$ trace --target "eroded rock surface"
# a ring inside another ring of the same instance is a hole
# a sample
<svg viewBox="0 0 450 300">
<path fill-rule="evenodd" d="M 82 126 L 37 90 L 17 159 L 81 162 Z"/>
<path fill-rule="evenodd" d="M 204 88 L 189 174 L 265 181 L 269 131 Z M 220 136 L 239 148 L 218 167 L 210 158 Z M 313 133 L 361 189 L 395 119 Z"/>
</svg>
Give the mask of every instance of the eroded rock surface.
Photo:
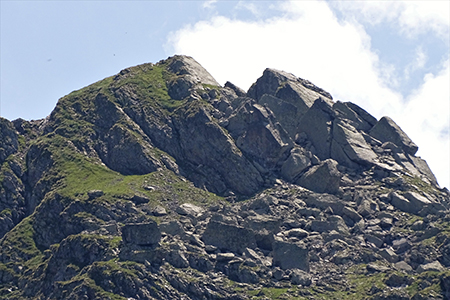
<svg viewBox="0 0 450 300">
<path fill-rule="evenodd" d="M 155 64 L 149 63 L 125 69 L 118 74 L 61 98 L 49 118 L 33 121 L 0 119 L 0 299 L 7 299 L 226 299 L 340 299 L 344 297 L 355 299 L 448 299 L 450 289 L 450 195 L 447 189 L 441 189 L 426 162 L 415 155 L 417 147 L 389 116 L 378 120 L 356 104 L 333 100 L 330 94 L 310 82 L 283 71 L 267 69 L 247 92 L 228 82 L 222 88 L 211 75 L 190 56 L 174 56 Z"/>
</svg>

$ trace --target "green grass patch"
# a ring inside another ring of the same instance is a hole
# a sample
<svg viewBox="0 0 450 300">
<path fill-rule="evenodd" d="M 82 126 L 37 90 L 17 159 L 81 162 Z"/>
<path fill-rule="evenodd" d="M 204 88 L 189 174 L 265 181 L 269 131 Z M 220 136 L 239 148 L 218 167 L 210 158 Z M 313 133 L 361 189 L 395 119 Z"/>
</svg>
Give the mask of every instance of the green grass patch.
<svg viewBox="0 0 450 300">
<path fill-rule="evenodd" d="M 25 261 L 27 261 L 32 258 L 40 255 L 41 253 L 36 246 L 33 237 L 35 233 L 32 224 L 32 217 L 27 217 L 6 234 L 2 246 L 5 256 L 9 252 L 15 256 L 14 261 L 18 263 Z"/>
</svg>

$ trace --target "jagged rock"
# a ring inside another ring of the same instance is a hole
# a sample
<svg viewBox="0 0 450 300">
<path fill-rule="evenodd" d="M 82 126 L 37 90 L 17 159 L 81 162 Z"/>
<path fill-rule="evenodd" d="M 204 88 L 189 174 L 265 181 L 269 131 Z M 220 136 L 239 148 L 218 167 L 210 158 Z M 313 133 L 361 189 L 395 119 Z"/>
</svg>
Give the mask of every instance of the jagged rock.
<svg viewBox="0 0 450 300">
<path fill-rule="evenodd" d="M 284 270 L 291 269 L 299 269 L 304 271 L 309 272 L 309 263 L 308 250 L 302 245 L 294 243 L 291 243 L 279 240 L 275 240 L 273 247 L 273 264 L 280 267 Z"/>
<path fill-rule="evenodd" d="M 417 272 L 420 273 L 428 271 L 442 272 L 446 269 L 438 262 L 440 261 L 434 261 L 429 263 L 420 265 L 417 269 Z"/>
<path fill-rule="evenodd" d="M 184 75 L 188 74 L 194 77 L 197 82 L 210 85 L 221 86 L 217 82 L 196 60 L 191 57 L 182 55 L 176 55 L 168 59 L 169 63 L 169 70 L 178 75 Z"/>
<path fill-rule="evenodd" d="M 298 126 L 298 133 L 306 133 L 307 140 L 311 142 L 315 149 L 310 151 L 322 160 L 330 158 L 330 154 L 332 135 L 331 137 L 332 126 L 332 122 L 334 118 L 334 113 L 330 104 L 322 98 L 318 98 L 301 119 Z"/>
<path fill-rule="evenodd" d="M 160 231 L 174 236 L 176 235 L 183 236 L 185 233 L 183 227 L 180 222 L 176 220 L 171 220 L 173 221 L 165 222 L 159 224 Z"/>
<path fill-rule="evenodd" d="M 355 128 L 344 120 L 336 119 L 333 123 L 333 139 L 331 147 L 331 157 L 337 161 L 349 167 L 355 167 L 354 161 L 355 163 L 370 165 L 375 163 L 378 157 L 376 153 L 372 150 L 371 146 L 367 143 L 362 134 L 358 132 Z"/>
<path fill-rule="evenodd" d="M 270 170 L 274 167 L 283 156 L 283 154 L 292 148 L 293 142 L 284 129 L 278 123 L 272 122 L 273 118 L 270 112 L 260 105 L 247 102 L 235 114 L 230 117 L 227 128 L 235 140 L 237 147 L 259 164 Z"/>
<path fill-rule="evenodd" d="M 0 117 L 0 164 L 1 166 L 8 156 L 18 151 L 18 145 L 19 147 L 18 139 L 18 135 L 12 123 L 5 119 Z"/>
<path fill-rule="evenodd" d="M 222 87 L 191 57 L 176 56 L 155 64 L 145 64 L 123 70 L 118 74 L 61 98 L 49 117 L 38 121 L 0 120 L 0 236 L 0 297 L 7 299 L 71 299 L 115 297 L 147 299 L 215 299 L 230 300 L 271 297 L 285 289 L 284 298 L 308 298 L 345 295 L 379 299 L 407 299 L 419 289 L 412 299 L 447 298 L 450 288 L 446 267 L 450 265 L 450 246 L 448 234 L 450 195 L 447 189 L 440 189 L 426 162 L 414 155 L 416 147 L 389 118 L 378 120 L 356 105 L 348 102 L 333 102 L 329 94 L 307 81 L 284 72 L 268 69 L 247 93 L 230 83 Z M 374 280 L 372 286 L 355 284 L 368 276 Z M 293 284 L 312 288 L 291 288 Z"/>
<path fill-rule="evenodd" d="M 161 206 L 158 205 L 153 208 L 152 213 L 155 216 L 162 216 L 167 215 L 167 212 L 165 208 Z"/>
<path fill-rule="evenodd" d="M 224 87 L 232 89 L 236 94 L 236 95 L 240 97 L 244 97 L 247 96 L 245 91 L 238 87 L 232 83 L 228 81 L 227 81 L 224 86 Z"/>
<path fill-rule="evenodd" d="M 218 253 L 216 257 L 216 260 L 220 262 L 221 262 L 228 261 L 226 262 L 230 261 L 235 258 L 235 255 L 232 253 Z"/>
<path fill-rule="evenodd" d="M 312 221 L 311 226 L 311 230 L 319 232 L 325 232 L 335 230 L 340 233 L 347 234 L 348 234 L 348 228 L 345 223 L 345 222 L 342 218 L 342 217 L 336 215 L 334 216 L 330 216 L 326 221 L 314 220 Z"/>
<path fill-rule="evenodd" d="M 293 237 L 297 238 L 302 239 L 308 236 L 308 232 L 307 231 L 300 228 L 295 228 L 290 230 L 289 230 L 284 233 L 287 237 Z"/>
<path fill-rule="evenodd" d="M 412 272 L 413 270 L 411 266 L 407 263 L 404 261 L 400 261 L 396 263 L 395 262 L 394 267 L 398 270 L 408 272 Z"/>
<path fill-rule="evenodd" d="M 245 219 L 245 221 L 244 226 L 257 232 L 265 229 L 271 232 L 277 232 L 279 229 L 282 220 L 268 216 L 261 215 L 257 215 L 255 216 L 250 216 Z"/>
<path fill-rule="evenodd" d="M 247 93 L 248 96 L 259 101 L 263 95 L 268 94 L 282 99 L 283 100 L 294 103 L 304 109 L 311 106 L 314 101 L 319 97 L 323 97 L 329 100 L 333 99 L 330 94 L 314 85 L 310 82 L 301 78 L 297 78 L 293 75 L 286 72 L 268 68 L 264 71 L 262 76 L 252 85 Z"/>
<path fill-rule="evenodd" d="M 431 203 L 428 199 L 416 193 L 412 192 L 405 193 L 403 196 L 395 192 L 391 192 L 389 196 L 391 200 L 392 205 L 401 210 L 405 212 L 413 213 L 417 213 L 422 210 L 424 206 Z"/>
<path fill-rule="evenodd" d="M 345 102 L 337 101 L 333 106 L 334 111 L 336 112 L 336 116 L 340 119 L 348 120 L 352 126 L 357 129 L 366 132 L 370 130 L 377 122 L 377 119 L 368 113 L 363 109 L 355 104 L 349 102 Z"/>
<path fill-rule="evenodd" d="M 172 265 L 177 268 L 186 268 L 190 266 L 189 262 L 182 251 L 174 249 L 174 250 L 169 251 L 168 255 L 166 255 L 166 261 L 170 263 Z"/>
<path fill-rule="evenodd" d="M 203 234 L 202 239 L 205 244 L 213 245 L 221 249 L 231 251 L 235 253 L 241 254 L 247 248 L 256 248 L 256 243 L 255 234 L 247 228 L 242 227 L 223 223 L 211 220 L 209 221 L 205 231 Z"/>
<path fill-rule="evenodd" d="M 381 248 L 383 245 L 384 241 L 378 237 L 374 235 L 370 234 L 366 234 L 365 237 L 366 241 L 369 243 L 370 243 L 374 244 L 377 248 Z"/>
<path fill-rule="evenodd" d="M 250 195 L 256 192 L 263 182 L 260 174 L 257 170 L 242 154 L 231 138 L 217 123 L 213 121 L 213 118 L 206 109 L 193 102 L 191 105 L 193 110 L 186 111 L 180 121 L 176 125 L 179 135 L 179 142 L 183 151 L 186 155 L 178 158 L 183 160 L 183 164 L 191 164 L 194 180 L 199 175 L 200 182 L 196 182 L 199 186 L 206 185 L 208 189 L 220 194 L 225 193 L 229 188 L 239 194 Z"/>
<path fill-rule="evenodd" d="M 393 263 L 397 262 L 399 258 L 392 249 L 387 248 L 380 250 L 380 255 L 388 261 L 392 263 Z"/>
<path fill-rule="evenodd" d="M 151 222 L 132 224 L 126 224 L 122 229 L 122 237 L 124 242 L 139 245 L 154 245 L 159 243 L 161 236 L 161 232 L 156 222 L 152 221 Z"/>
<path fill-rule="evenodd" d="M 311 160 L 305 150 L 301 148 L 296 147 L 291 150 L 289 157 L 283 164 L 281 168 L 281 173 L 285 179 L 292 182 L 293 180 L 311 165 Z"/>
<path fill-rule="evenodd" d="M 411 140 L 391 118 L 385 116 L 380 119 L 370 131 L 370 135 L 382 142 L 392 142 L 399 147 L 406 153 L 413 155 L 417 152 L 418 148 Z"/>
<path fill-rule="evenodd" d="M 361 202 L 358 207 L 358 213 L 363 216 L 366 217 L 373 215 L 377 212 L 379 211 L 379 209 L 378 205 L 375 201 L 365 198 L 361 200 Z"/>
<path fill-rule="evenodd" d="M 311 277 L 309 274 L 301 270 L 295 269 L 291 272 L 290 277 L 290 279 L 293 284 L 297 285 L 306 286 L 310 286 L 312 282 Z"/>
<path fill-rule="evenodd" d="M 397 254 L 400 254 L 411 248 L 411 243 L 408 239 L 404 238 L 403 238 L 396 240 L 392 241 L 392 245 L 394 249 Z"/>
<path fill-rule="evenodd" d="M 176 212 L 182 215 L 186 215 L 188 216 L 195 217 L 200 214 L 204 211 L 204 209 L 200 207 L 190 203 L 183 203 L 177 208 Z"/>
<path fill-rule="evenodd" d="M 353 208 L 345 206 L 342 210 L 343 215 L 351 219 L 355 223 L 361 220 L 362 218 L 362 216 L 356 211 Z"/>
<path fill-rule="evenodd" d="M 334 194 L 338 192 L 339 190 L 341 178 L 341 173 L 337 169 L 337 162 L 331 159 L 327 159 L 316 166 L 312 166 L 305 174 L 301 176 L 297 182 L 298 184 L 315 192 L 320 193 L 327 193 Z"/>
</svg>

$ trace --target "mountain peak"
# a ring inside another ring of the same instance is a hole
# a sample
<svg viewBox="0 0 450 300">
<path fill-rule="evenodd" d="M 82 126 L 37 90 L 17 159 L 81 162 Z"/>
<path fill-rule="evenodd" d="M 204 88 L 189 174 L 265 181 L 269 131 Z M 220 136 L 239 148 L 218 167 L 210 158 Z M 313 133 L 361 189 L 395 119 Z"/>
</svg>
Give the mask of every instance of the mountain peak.
<svg viewBox="0 0 450 300">
<path fill-rule="evenodd" d="M 332 100 L 331 95 L 310 82 L 283 71 L 267 68 L 247 92 L 228 82 L 222 88 L 207 71 L 191 57 L 177 55 L 161 61 L 131 67 L 62 98 L 47 119 L 33 122 L 0 120 L 0 299 L 103 299 L 107 298 L 160 299 L 246 299 L 261 297 L 276 299 L 329 298 L 376 299 L 447 299 L 450 292 L 450 211 L 450 192 L 440 188 L 426 162 L 415 155 L 418 148 L 393 120 L 387 117 L 378 120 L 356 104 Z"/>
</svg>

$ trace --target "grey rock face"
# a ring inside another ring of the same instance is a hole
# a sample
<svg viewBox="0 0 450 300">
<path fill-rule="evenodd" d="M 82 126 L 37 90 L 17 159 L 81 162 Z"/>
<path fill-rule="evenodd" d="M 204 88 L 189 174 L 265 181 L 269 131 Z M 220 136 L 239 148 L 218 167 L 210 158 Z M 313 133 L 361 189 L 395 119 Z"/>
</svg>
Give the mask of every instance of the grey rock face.
<svg viewBox="0 0 450 300">
<path fill-rule="evenodd" d="M 169 70 L 178 75 L 190 75 L 198 83 L 208 84 L 209 85 L 220 86 L 214 78 L 194 59 L 192 57 L 179 55 L 175 55 L 169 59 Z"/>
<path fill-rule="evenodd" d="M 246 102 L 237 112 L 230 117 L 227 128 L 236 142 L 237 147 L 248 156 L 264 167 L 270 170 L 274 168 L 284 153 L 292 148 L 293 142 L 282 127 L 278 124 L 272 121 L 273 117 L 270 112 L 266 110 L 263 106 L 256 104 L 251 104 L 251 102 Z"/>
<path fill-rule="evenodd" d="M 182 215 L 187 215 L 193 217 L 195 217 L 204 211 L 204 209 L 200 207 L 190 203 L 182 203 L 177 209 L 177 213 L 181 214 Z"/>
<path fill-rule="evenodd" d="M 370 131 L 370 135 L 382 142 L 390 141 L 399 146 L 407 153 L 413 155 L 417 152 L 418 148 L 411 140 L 391 118 L 387 117 L 382 117 L 377 123 Z"/>
<path fill-rule="evenodd" d="M 273 264 L 280 267 L 284 270 L 289 269 L 298 269 L 303 270 L 309 272 L 309 263 L 308 250 L 304 246 L 294 243 L 284 242 L 286 241 L 275 240 L 273 248 Z"/>
<path fill-rule="evenodd" d="M 328 193 L 333 194 L 338 192 L 340 185 L 341 175 L 337 168 L 337 162 L 331 159 L 327 159 L 319 165 L 311 167 L 296 183 L 315 192 L 322 193 Z"/>
<path fill-rule="evenodd" d="M 354 164 L 348 162 L 348 159 L 356 163 L 369 165 L 374 163 L 378 157 L 372 149 L 370 145 L 368 145 L 362 134 L 357 131 L 353 126 L 342 120 L 335 120 L 333 124 L 333 141 L 331 157 L 345 165 L 352 167 Z M 349 158 L 342 157 L 341 153 L 343 153 Z"/>
<path fill-rule="evenodd" d="M 445 270 L 445 268 L 438 262 L 440 261 L 436 261 L 426 264 L 420 265 L 417 270 L 417 272 L 421 273 L 423 272 L 430 271 L 441 272 Z"/>
<path fill-rule="evenodd" d="M 301 119 L 298 126 L 298 132 L 300 133 L 304 132 L 309 140 L 315 148 L 315 152 L 311 151 L 315 154 L 322 160 L 330 158 L 330 152 L 332 136 L 331 137 L 332 123 L 334 115 L 331 105 L 320 97 L 305 114 Z"/>
<path fill-rule="evenodd" d="M 8 156 L 18 151 L 18 136 L 14 127 L 12 123 L 7 120 L 3 118 L 0 118 L 0 166 Z"/>
<path fill-rule="evenodd" d="M 289 156 L 283 164 L 281 168 L 281 173 L 287 180 L 292 182 L 295 178 L 310 166 L 311 166 L 311 160 L 305 150 L 297 147 L 292 149 Z"/>
<path fill-rule="evenodd" d="M 246 228 L 239 226 L 227 224 L 211 220 L 208 224 L 204 233 L 203 234 L 202 239 L 205 244 L 209 244 L 217 247 L 224 250 L 228 250 L 237 253 L 243 253 L 246 248 L 256 248 L 256 243 L 255 234 L 250 230 Z"/>
<path fill-rule="evenodd" d="M 282 89 L 285 83 L 289 83 L 289 88 L 286 88 L 286 98 L 296 103 L 300 98 L 306 103 L 310 104 L 309 107 L 319 96 L 326 97 L 331 100 L 331 95 L 325 91 L 315 86 L 309 81 L 298 78 L 293 75 L 286 72 L 268 68 L 263 72 L 263 76 L 258 79 L 256 83 L 252 85 L 247 93 L 249 97 L 259 100 L 264 94 L 274 95 Z M 283 92 L 279 93 L 283 95 Z M 288 92 L 287 90 L 292 90 Z"/>
<path fill-rule="evenodd" d="M 161 237 L 161 233 L 159 228 L 155 221 L 150 222 L 133 224 L 129 224 L 125 225 L 122 229 L 122 237 L 124 242 L 139 245 L 153 245 L 158 244 Z"/>
<path fill-rule="evenodd" d="M 230 300 L 272 297 L 279 291 L 285 291 L 281 298 L 340 297 L 344 296 L 380 299 L 424 299 L 433 293 L 433 298 L 446 299 L 450 290 L 450 280 L 447 275 L 450 264 L 449 211 L 450 199 L 448 190 L 439 188 L 426 162 L 414 155 L 414 147 L 396 125 L 387 119 L 378 120 L 353 103 L 333 102 L 329 94 L 307 81 L 284 72 L 268 69 L 247 93 L 229 82 L 222 88 L 192 57 L 177 56 L 156 64 L 147 64 L 131 68 L 61 99 L 51 117 L 40 121 L 0 121 L 0 297 L 15 299 L 73 299 L 115 297 L 149 299 L 215 299 Z M 372 287 L 353 284 L 368 277 L 373 281 Z"/>
</svg>

